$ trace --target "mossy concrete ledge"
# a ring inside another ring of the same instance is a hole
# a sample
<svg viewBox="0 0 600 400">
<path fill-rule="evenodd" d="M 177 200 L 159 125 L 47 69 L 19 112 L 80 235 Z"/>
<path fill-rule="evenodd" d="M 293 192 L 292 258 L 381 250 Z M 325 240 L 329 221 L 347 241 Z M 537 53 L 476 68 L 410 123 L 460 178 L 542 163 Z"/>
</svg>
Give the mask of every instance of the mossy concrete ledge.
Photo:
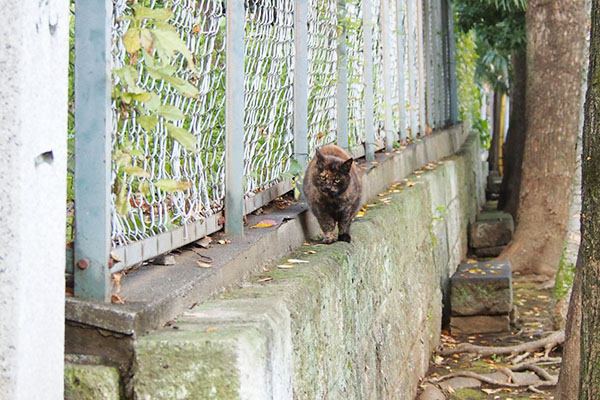
<svg viewBox="0 0 600 400">
<path fill-rule="evenodd" d="M 353 243 L 338 242 L 332 245 L 307 245 L 220 298 L 197 305 L 166 326 L 135 339 L 132 387 L 135 399 L 398 399 L 405 400 L 414 398 L 418 381 L 426 370 L 431 352 L 438 341 L 442 315 L 442 302 L 449 278 L 466 252 L 467 227 L 483 202 L 478 139 L 472 134 L 459 153 L 412 175 L 400 186 L 373 200 L 365 216 L 356 220 L 352 227 Z M 290 258 L 301 259 L 308 263 L 294 263 L 292 268 L 278 268 Z"/>
<path fill-rule="evenodd" d="M 121 397 L 121 389 L 119 372 L 117 368 L 100 365 L 81 365 L 65 362 L 64 387 L 64 400 L 119 400 Z"/>
</svg>

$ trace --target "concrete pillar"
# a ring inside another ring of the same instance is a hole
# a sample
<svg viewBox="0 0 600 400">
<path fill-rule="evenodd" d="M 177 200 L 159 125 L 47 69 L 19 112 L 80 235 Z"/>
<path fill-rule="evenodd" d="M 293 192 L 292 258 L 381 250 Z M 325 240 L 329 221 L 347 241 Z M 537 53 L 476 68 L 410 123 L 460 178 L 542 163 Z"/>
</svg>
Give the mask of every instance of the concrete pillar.
<svg viewBox="0 0 600 400">
<path fill-rule="evenodd" d="M 2 76 L 0 83 L 0 314 L 0 399 L 63 399 L 65 224 L 67 117 L 69 1 L 65 0 L 0 0 L 0 69 Z"/>
</svg>

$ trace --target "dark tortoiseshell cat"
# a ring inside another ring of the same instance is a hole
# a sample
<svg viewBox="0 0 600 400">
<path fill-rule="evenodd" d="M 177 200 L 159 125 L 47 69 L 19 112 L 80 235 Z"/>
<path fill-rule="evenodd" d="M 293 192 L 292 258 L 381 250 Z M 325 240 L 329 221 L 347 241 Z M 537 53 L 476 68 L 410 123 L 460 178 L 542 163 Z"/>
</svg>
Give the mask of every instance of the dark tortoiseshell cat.
<svg viewBox="0 0 600 400">
<path fill-rule="evenodd" d="M 311 210 L 316 217 L 324 234 L 323 242 L 328 244 L 336 241 L 335 234 L 336 222 L 338 226 L 338 235 L 337 240 L 351 242 L 350 225 L 360 208 L 361 190 L 361 182 L 357 168 L 351 155 L 340 147 L 330 144 L 317 151 L 315 156 L 309 164 L 306 170 L 304 180 L 304 192 Z"/>
</svg>

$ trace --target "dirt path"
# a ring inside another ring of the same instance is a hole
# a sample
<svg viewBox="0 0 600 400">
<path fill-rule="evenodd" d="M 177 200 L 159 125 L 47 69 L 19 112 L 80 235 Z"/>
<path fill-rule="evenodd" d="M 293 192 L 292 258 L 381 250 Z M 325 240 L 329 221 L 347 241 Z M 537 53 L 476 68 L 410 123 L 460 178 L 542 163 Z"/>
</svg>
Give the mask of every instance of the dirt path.
<svg viewBox="0 0 600 400">
<path fill-rule="evenodd" d="M 443 331 L 441 340 L 445 349 L 454 347 L 459 343 L 470 343 L 486 346 L 509 346 L 543 338 L 553 331 L 552 316 L 552 296 L 551 289 L 543 290 L 538 289 L 538 284 L 524 280 L 517 275 L 513 275 L 514 295 L 514 303 L 518 308 L 519 318 L 511 331 L 499 334 L 452 335 L 447 331 Z M 478 387 L 465 387 L 479 382 L 468 378 L 457 378 L 436 383 L 443 391 L 447 400 L 495 399 L 553 399 L 555 387 L 541 387 L 539 393 L 532 392 L 526 388 L 503 388 L 499 386 L 485 383 Z M 445 357 L 434 355 L 427 373 L 419 392 L 421 395 L 428 379 L 434 379 L 441 376 L 462 371 L 469 371 L 481 374 L 494 374 L 496 378 L 506 379 L 506 375 L 498 372 L 499 368 L 511 366 L 509 356 L 500 355 L 484 356 L 477 356 L 470 354 L 455 354 Z M 544 369 L 552 375 L 558 376 L 559 364 L 542 365 Z M 556 349 L 549 355 L 556 358 L 561 354 Z M 543 356 L 545 352 L 541 351 L 532 356 Z M 441 398 L 436 396 L 428 398 L 432 400 Z"/>
</svg>

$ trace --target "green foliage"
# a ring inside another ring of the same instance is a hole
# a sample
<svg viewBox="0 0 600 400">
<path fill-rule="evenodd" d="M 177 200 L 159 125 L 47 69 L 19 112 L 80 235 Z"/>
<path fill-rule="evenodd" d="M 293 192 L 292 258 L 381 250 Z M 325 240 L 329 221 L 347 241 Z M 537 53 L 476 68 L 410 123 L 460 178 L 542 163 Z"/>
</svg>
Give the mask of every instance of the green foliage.
<svg viewBox="0 0 600 400">
<path fill-rule="evenodd" d="M 143 65 L 144 69 L 151 78 L 163 81 L 182 94 L 188 97 L 198 97 L 197 88 L 188 81 L 176 76 L 176 67 L 171 65 L 173 57 L 179 52 L 186 59 L 188 71 L 195 67 L 193 57 L 186 45 L 180 38 L 175 27 L 168 22 L 173 16 L 173 11 L 165 8 L 150 8 L 138 3 L 132 6 L 133 13 L 120 18 L 119 22 L 129 21 L 129 26 L 123 37 L 123 43 L 128 55 L 126 59 L 127 65 L 113 71 L 114 86 L 112 92 L 112 97 L 121 113 L 119 124 L 124 125 L 130 116 L 135 115 L 139 124 L 146 133 L 150 134 L 159 127 L 161 120 L 166 128 L 168 136 L 176 141 L 188 151 L 196 152 L 197 141 L 195 136 L 186 129 L 176 126 L 171 122 L 184 120 L 185 116 L 177 107 L 161 103 L 160 95 L 145 90 L 138 85 L 139 66 Z M 124 215 L 129 211 L 130 205 L 127 195 L 126 176 L 148 179 L 152 176 L 138 164 L 143 162 L 144 154 L 129 141 L 121 139 L 113 150 L 113 159 L 118 172 L 113 188 L 115 195 L 115 206 L 119 214 Z M 154 187 L 170 192 L 187 190 L 191 186 L 190 182 L 167 180 L 163 179 L 153 182 Z M 149 195 L 148 181 L 139 180 L 136 189 L 143 195 Z"/>
<path fill-rule="evenodd" d="M 481 92 L 480 87 L 476 79 L 476 73 L 479 57 L 477 50 L 475 32 L 472 30 L 466 33 L 460 31 L 456 32 L 456 67 L 458 86 L 458 106 L 459 118 L 464 121 L 475 130 L 479 133 L 482 147 L 489 148 L 490 142 L 489 125 L 485 119 L 481 118 L 480 112 L 481 102 Z"/>
<path fill-rule="evenodd" d="M 478 81 L 490 83 L 495 89 L 507 93 L 511 71 L 510 59 L 513 52 L 524 49 L 526 40 L 525 19 L 526 0 L 453 0 L 456 14 L 456 27 L 464 33 L 475 31 L 477 50 L 479 57 L 476 72 Z"/>
</svg>

